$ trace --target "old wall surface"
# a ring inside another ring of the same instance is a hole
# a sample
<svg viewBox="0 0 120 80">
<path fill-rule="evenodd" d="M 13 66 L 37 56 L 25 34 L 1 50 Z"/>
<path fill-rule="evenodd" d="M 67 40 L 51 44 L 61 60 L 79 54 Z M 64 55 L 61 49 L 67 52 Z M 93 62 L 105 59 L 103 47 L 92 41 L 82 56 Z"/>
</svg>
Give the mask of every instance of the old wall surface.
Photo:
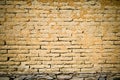
<svg viewBox="0 0 120 80">
<path fill-rule="evenodd" d="M 6 77 L 0 77 L 0 80 L 9 80 L 9 74 L 39 74 L 44 73 L 53 74 L 55 79 L 56 77 L 62 79 L 66 79 L 64 78 L 75 80 L 96 80 L 100 77 L 103 77 L 98 80 L 105 80 L 106 76 L 110 80 L 112 76 L 120 77 L 120 18 L 120 0 L 0 0 L 0 74 Z M 71 77 L 74 73 L 75 75 Z M 4 75 L 8 75 L 7 77 Z M 20 78 L 21 80 L 24 78 Z M 48 79 L 49 75 L 46 80 Z M 41 76 L 36 76 L 39 77 Z"/>
</svg>

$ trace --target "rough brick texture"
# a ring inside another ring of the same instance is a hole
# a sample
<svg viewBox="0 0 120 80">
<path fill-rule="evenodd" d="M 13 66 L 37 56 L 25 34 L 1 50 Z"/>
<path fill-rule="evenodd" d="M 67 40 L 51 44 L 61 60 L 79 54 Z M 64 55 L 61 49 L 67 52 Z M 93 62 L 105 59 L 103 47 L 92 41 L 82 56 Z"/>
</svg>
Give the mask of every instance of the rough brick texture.
<svg viewBox="0 0 120 80">
<path fill-rule="evenodd" d="M 11 74 L 9 73 L 17 74 L 42 73 L 85 73 L 89 74 L 100 73 L 120 73 L 120 0 L 0 0 L 0 73 L 3 74 Z M 91 78 L 92 79 L 83 79 L 86 80 L 96 80 Z M 82 78 L 78 80 L 83 80 Z M 104 80 L 103 78 L 99 80 Z M 73 79 L 77 80 L 77 78 Z"/>
</svg>

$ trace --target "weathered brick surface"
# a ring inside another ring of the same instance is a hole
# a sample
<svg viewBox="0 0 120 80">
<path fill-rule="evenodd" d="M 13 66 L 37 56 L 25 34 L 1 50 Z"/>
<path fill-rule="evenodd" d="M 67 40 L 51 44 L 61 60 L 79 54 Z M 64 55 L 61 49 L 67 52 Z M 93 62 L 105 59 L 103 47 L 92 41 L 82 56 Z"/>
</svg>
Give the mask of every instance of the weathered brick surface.
<svg viewBox="0 0 120 80">
<path fill-rule="evenodd" d="M 24 74 L 33 73 L 74 73 L 94 74 L 97 73 L 109 73 L 114 74 L 120 73 L 120 0 L 0 0 L 0 73 L 3 74 L 16 73 L 14 74 L 20 73 Z M 70 77 L 71 80 L 96 80 L 95 76 L 79 77 L 75 77 L 77 76 L 72 77 L 67 75 L 61 75 L 56 78 L 65 79 Z M 6 80 L 10 78 L 5 77 Z M 1 76 L 0 79 L 4 79 Z"/>
</svg>

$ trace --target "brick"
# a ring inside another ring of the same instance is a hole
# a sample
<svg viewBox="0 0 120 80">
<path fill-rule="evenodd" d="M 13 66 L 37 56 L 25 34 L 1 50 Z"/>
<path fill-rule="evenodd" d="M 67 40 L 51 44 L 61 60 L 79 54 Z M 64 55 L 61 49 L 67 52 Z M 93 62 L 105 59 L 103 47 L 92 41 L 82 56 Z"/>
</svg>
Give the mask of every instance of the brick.
<svg viewBox="0 0 120 80">
<path fill-rule="evenodd" d="M 8 11 L 6 12 L 11 12 L 15 13 L 13 12 L 19 13 L 19 12 L 23 13 L 28 12 L 28 11 L 24 9 L 20 9 L 10 8 L 6 10 Z"/>
<path fill-rule="evenodd" d="M 50 66 L 48 65 L 31 65 L 30 68 L 35 68 L 39 69 L 44 68 L 50 68 Z"/>
<path fill-rule="evenodd" d="M 117 48 L 117 46 L 113 45 L 103 45 L 103 48 L 109 48 L 110 49 Z"/>
<path fill-rule="evenodd" d="M 35 54 L 39 53 L 40 54 L 45 54 L 50 52 L 50 50 L 30 50 L 30 53 Z"/>
<path fill-rule="evenodd" d="M 62 58 L 63 57 L 76 57 L 81 55 L 74 53 L 69 52 L 71 53 L 60 54 Z"/>
<path fill-rule="evenodd" d="M 18 73 L 18 72 L 22 74 L 23 74 L 23 70 L 25 73 L 34 73 L 38 72 L 38 69 L 23 69 L 25 70 L 21 69 L 17 69 L 19 70 L 14 73 Z"/>
<path fill-rule="evenodd" d="M 62 22 L 63 21 L 68 22 L 72 21 L 72 18 L 56 18 L 52 20 L 55 21 Z"/>
<path fill-rule="evenodd" d="M 61 54 L 52 53 L 48 53 L 46 54 L 42 54 L 44 55 L 39 54 L 39 57 L 59 57 L 60 55 Z"/>
<path fill-rule="evenodd" d="M 79 65 L 72 65 L 73 68 L 76 68 L 74 67 L 79 68 L 92 68 L 93 66 L 93 64 L 81 64 Z"/>
<path fill-rule="evenodd" d="M 71 25 L 75 26 L 79 23 L 77 22 L 57 22 L 57 25 L 60 26 L 71 26 Z"/>
<path fill-rule="evenodd" d="M 22 50 L 35 49 L 40 49 L 40 46 L 39 45 L 35 46 L 19 46 L 15 45 L 13 46 L 7 46 L 7 49 L 18 49 Z"/>
<path fill-rule="evenodd" d="M 89 58 L 87 57 L 83 57 L 77 56 L 79 57 L 73 57 L 73 60 L 77 61 L 76 62 L 76 63 L 80 63 L 80 65 L 82 61 L 82 64 L 85 60 L 89 60 Z M 79 61 L 80 61 L 81 62 L 79 62 Z"/>
<path fill-rule="evenodd" d="M 52 41 L 57 41 L 58 39 L 59 38 L 54 38 L 50 37 L 52 38 L 40 38 L 37 40 L 49 42 Z"/>
<path fill-rule="evenodd" d="M 47 54 L 51 51 L 47 50 L 30 50 L 30 53 L 26 56 L 35 56 L 38 57 L 36 56 L 43 57 L 44 57 L 50 54 Z"/>
<path fill-rule="evenodd" d="M 78 40 L 80 38 L 74 38 L 70 37 L 72 38 L 59 38 L 60 41 L 69 41 Z"/>
<path fill-rule="evenodd" d="M 28 50 L 8 50 L 8 53 L 11 54 L 27 54 L 28 52 Z"/>
<path fill-rule="evenodd" d="M 2 9 L 9 8 L 14 8 L 14 5 L 0 5 L 0 8 L 4 8 Z"/>
<path fill-rule="evenodd" d="M 51 65 L 52 68 L 58 68 L 67 67 L 67 68 L 72 66 L 68 65 L 61 65 L 57 64 L 59 65 Z"/>
<path fill-rule="evenodd" d="M 2 74 L 3 73 L 10 72 L 15 72 L 17 70 L 15 69 L 1 69 Z M 9 79 L 8 78 L 8 80 L 9 80 Z"/>
<path fill-rule="evenodd" d="M 10 19 L 12 18 L 7 18 L 7 21 L 11 21 L 18 22 L 25 22 L 29 21 L 29 19 L 23 18 L 18 18 L 20 19 L 16 18 L 14 18 Z"/>
<path fill-rule="evenodd" d="M 14 54 L 9 53 L 7 54 L 0 54 L 0 56 L 5 57 L 17 57 L 17 54 L 12 53 Z"/>
<path fill-rule="evenodd" d="M 57 68 L 53 68 L 49 69 L 39 69 L 39 72 L 47 73 L 58 72 L 59 72 L 59 69 Z"/>
<path fill-rule="evenodd" d="M 50 61 L 52 59 L 49 57 L 32 57 L 29 59 L 36 61 Z"/>
<path fill-rule="evenodd" d="M 90 68 L 86 69 L 88 68 L 84 69 L 81 69 L 81 73 L 95 73 L 96 71 L 96 70 L 92 68 L 93 69 Z"/>
<path fill-rule="evenodd" d="M 118 37 L 113 37 L 115 36 L 111 37 L 113 36 L 109 37 L 103 37 L 103 40 L 114 41 L 114 40 L 118 40 Z"/>
<path fill-rule="evenodd" d="M 15 14 L 6 13 L 6 17 L 8 18 L 15 17 Z"/>
<path fill-rule="evenodd" d="M 89 53 L 94 51 L 91 49 L 85 49 L 87 50 L 83 49 L 74 49 L 73 52 L 80 53 L 84 52 Z"/>
<path fill-rule="evenodd" d="M 70 45 L 70 42 L 63 41 L 60 41 L 56 42 L 50 42 L 50 45 L 56 46 L 69 45 Z"/>
<path fill-rule="evenodd" d="M 116 45 L 120 45 L 120 41 L 115 41 L 114 44 Z"/>
<path fill-rule="evenodd" d="M 39 53 L 30 53 L 24 56 L 32 57 L 36 57 L 39 56 Z M 22 53 L 22 55 L 23 55 L 23 54 Z"/>
<path fill-rule="evenodd" d="M 65 46 L 50 46 L 52 45 L 48 46 L 44 45 L 46 46 L 41 46 L 42 49 L 61 49 L 63 47 Z"/>
<path fill-rule="evenodd" d="M 12 65 L 20 65 L 20 62 L 15 62 L 9 61 L 7 62 L 0 62 L 0 65 L 9 65 L 7 66 Z"/>
<path fill-rule="evenodd" d="M 61 72 L 70 73 L 76 72 L 80 72 L 80 69 L 72 68 L 64 68 L 60 69 Z"/>
<path fill-rule="evenodd" d="M 53 61 L 71 61 L 72 59 L 72 57 L 55 57 L 57 58 L 52 58 Z"/>
<path fill-rule="evenodd" d="M 120 64 L 120 61 L 118 59 L 113 61 L 109 61 L 112 59 L 107 59 L 106 62 L 108 64 L 114 64 L 112 63 L 116 64 Z"/>
<path fill-rule="evenodd" d="M 76 45 L 84 44 L 80 41 L 72 41 L 72 44 L 78 44 Z"/>
<path fill-rule="evenodd" d="M 102 68 L 102 72 L 111 72 L 112 70 L 113 73 L 118 72 L 118 69 L 116 68 Z"/>
<path fill-rule="evenodd" d="M 113 41 L 103 41 L 104 46 L 105 45 L 110 45 L 108 44 L 112 45 L 113 43 Z"/>
<path fill-rule="evenodd" d="M 70 64 L 72 65 L 76 62 L 74 61 L 62 61 L 58 60 L 58 61 L 53 60 L 55 61 L 52 60 L 50 61 L 43 61 L 43 64 L 48 64 L 57 65 Z"/>
<path fill-rule="evenodd" d="M 9 59 L 6 57 L 0 57 L 0 61 L 2 62 L 3 61 L 7 61 Z"/>
<path fill-rule="evenodd" d="M 0 50 L 0 54 L 5 53 L 7 53 L 7 50 Z"/>
<path fill-rule="evenodd" d="M 51 50 L 52 53 L 64 53 L 71 52 L 71 50 Z"/>
<path fill-rule="evenodd" d="M 30 60 L 28 61 L 22 62 L 22 64 L 27 65 L 37 65 L 35 64 L 39 65 L 42 64 L 42 61 L 35 61 L 31 60 L 33 61 Z"/>
<path fill-rule="evenodd" d="M 30 41 L 6 41 L 6 44 L 9 45 L 45 45 L 49 43 L 47 42 L 41 42 L 38 40 L 32 40 Z"/>
<path fill-rule="evenodd" d="M 10 61 L 20 62 L 21 61 L 28 61 L 29 59 L 30 58 L 22 57 L 18 57 L 16 58 L 10 58 Z"/>
</svg>

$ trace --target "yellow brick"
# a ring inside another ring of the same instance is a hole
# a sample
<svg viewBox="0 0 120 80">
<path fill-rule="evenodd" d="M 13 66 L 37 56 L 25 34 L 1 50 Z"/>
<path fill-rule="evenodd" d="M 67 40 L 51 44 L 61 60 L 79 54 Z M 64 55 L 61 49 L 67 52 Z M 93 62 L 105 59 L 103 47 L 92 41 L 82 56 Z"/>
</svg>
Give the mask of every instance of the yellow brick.
<svg viewBox="0 0 120 80">
<path fill-rule="evenodd" d="M 115 41 L 114 44 L 119 45 L 120 45 L 120 41 Z"/>
<path fill-rule="evenodd" d="M 3 61 L 7 61 L 9 59 L 6 57 L 0 57 L 0 61 L 2 62 Z"/>
<path fill-rule="evenodd" d="M 28 52 L 28 50 L 8 50 L 8 53 L 11 54 L 27 54 Z"/>
<path fill-rule="evenodd" d="M 17 9 L 13 8 L 9 8 L 8 7 L 7 12 L 25 12 L 23 13 L 28 12 L 27 10 L 23 9 Z"/>
<path fill-rule="evenodd" d="M 112 36 L 108 37 L 103 37 L 103 40 L 118 40 L 118 37 Z"/>
<path fill-rule="evenodd" d="M 64 73 L 72 73 L 77 72 L 75 73 L 80 72 L 80 69 L 74 68 L 61 68 L 60 71 Z"/>
<path fill-rule="evenodd" d="M 82 63 L 78 65 L 72 65 L 73 68 L 92 68 L 93 66 L 93 64 L 82 64 Z"/>
<path fill-rule="evenodd" d="M 39 41 L 57 41 L 59 39 L 57 38 L 51 38 L 47 37 L 49 38 L 38 38 Z"/>
<path fill-rule="evenodd" d="M 3 54 L 1 55 L 0 53 L 0 56 L 5 57 L 16 57 L 18 55 L 16 54 L 12 53 L 14 54 L 8 53 L 10 54 Z"/>
<path fill-rule="evenodd" d="M 89 60 L 89 57 L 83 57 L 77 56 L 79 57 L 73 57 L 73 60 L 78 61 L 82 61 Z"/>
<path fill-rule="evenodd" d="M 61 49 L 63 47 L 61 46 L 53 46 L 49 45 L 51 46 L 46 45 L 45 46 L 41 46 L 42 49 Z"/>
<path fill-rule="evenodd" d="M 45 45 L 49 43 L 47 42 L 41 42 L 38 40 L 32 40 L 30 41 L 6 41 L 6 44 L 9 45 Z"/>
<path fill-rule="evenodd" d="M 56 57 L 51 59 L 54 61 L 71 61 L 72 59 L 72 57 Z"/>
<path fill-rule="evenodd" d="M 72 52 L 69 53 L 61 54 L 61 57 L 74 57 L 78 56 L 79 57 L 81 55 L 74 53 L 70 53 Z"/>
<path fill-rule="evenodd" d="M 52 68 L 48 69 L 39 69 L 39 73 L 57 73 L 58 72 L 59 74 L 59 69 L 57 68 Z"/>
<path fill-rule="evenodd" d="M 23 18 L 18 18 L 20 19 L 16 18 L 14 18 L 10 19 L 12 18 L 7 18 L 7 21 L 18 22 L 25 22 L 29 21 L 29 19 Z"/>
<path fill-rule="evenodd" d="M 52 59 L 49 57 L 32 57 L 29 59 L 36 61 L 50 61 Z"/>
<path fill-rule="evenodd" d="M 30 50 L 30 53 L 34 53 L 33 54 L 37 53 L 41 54 L 48 53 L 51 51 L 49 50 Z"/>
<path fill-rule="evenodd" d="M 74 38 L 70 37 L 72 38 L 59 38 L 60 41 L 68 41 L 79 40 L 79 38 Z"/>
<path fill-rule="evenodd" d="M 55 42 L 49 42 L 49 44 L 53 46 L 54 45 L 55 46 L 57 46 L 60 45 L 58 46 L 63 45 L 70 45 L 70 42 L 60 41 L 59 42 L 57 41 Z"/>
<path fill-rule="evenodd" d="M 50 65 L 30 65 L 30 68 L 40 69 L 43 68 L 50 68 Z"/>
<path fill-rule="evenodd" d="M 15 45 L 13 46 L 7 46 L 8 49 L 18 49 L 22 50 L 35 49 L 39 49 L 41 47 L 39 45 L 33 46 L 22 46 L 18 45 L 20 46 Z"/>
<path fill-rule="evenodd" d="M 37 53 L 30 53 L 24 56 L 32 57 L 36 57 L 40 55 Z"/>
<path fill-rule="evenodd" d="M 29 59 L 30 58 L 22 57 L 17 57 L 15 58 L 10 58 L 10 61 L 20 62 L 21 61 L 28 61 Z"/>
<path fill-rule="evenodd" d="M 13 69 L 8 68 L 10 69 L 6 68 L 8 69 L 0 69 L 1 72 L 6 73 L 11 72 L 11 73 L 16 71 L 15 67 L 14 69 L 12 68 Z"/>
<path fill-rule="evenodd" d="M 102 72 L 109 72 L 118 73 L 120 69 L 118 68 L 102 68 Z"/>
<path fill-rule="evenodd" d="M 8 66 L 0 66 L 0 70 L 2 67 L 2 69 L 6 69 Z"/>
<path fill-rule="evenodd" d="M 56 53 L 64 53 L 71 52 L 71 50 L 51 50 L 51 52 Z"/>
<path fill-rule="evenodd" d="M 82 47 L 79 45 L 69 45 L 71 46 L 66 46 L 66 48 L 70 48 L 75 49 L 75 48 L 78 49 Z"/>
<path fill-rule="evenodd" d="M 30 54 L 29 52 L 28 56 L 34 56 L 45 57 L 46 55 L 46 58 L 48 54 L 49 55 L 48 53 L 51 51 L 48 50 L 30 50 Z M 48 55 L 48 57 L 49 57 L 49 56 Z"/>
<path fill-rule="evenodd" d="M 89 53 L 93 52 L 93 50 L 91 49 L 73 49 L 73 52 L 80 53 L 84 52 Z"/>
<path fill-rule="evenodd" d="M 14 73 L 18 74 L 16 73 L 25 74 L 23 73 L 28 74 L 33 74 L 38 72 L 38 69 L 22 69 L 18 68 L 18 70 L 14 72 Z"/>
<path fill-rule="evenodd" d="M 0 65 L 9 65 L 7 66 L 12 65 L 20 65 L 20 62 L 15 62 L 9 61 L 7 62 L 0 62 Z"/>
<path fill-rule="evenodd" d="M 97 70 L 93 68 L 84 68 L 83 70 L 82 68 L 80 72 L 83 73 L 96 73 Z M 100 72 L 100 70 L 97 71 Z"/>
<path fill-rule="evenodd" d="M 68 67 L 68 66 L 71 67 L 69 65 L 65 66 L 66 65 L 51 65 L 51 68 L 57 68 Z"/>
<path fill-rule="evenodd" d="M 7 53 L 7 50 L 0 50 L 0 54 L 5 53 Z"/>
</svg>

